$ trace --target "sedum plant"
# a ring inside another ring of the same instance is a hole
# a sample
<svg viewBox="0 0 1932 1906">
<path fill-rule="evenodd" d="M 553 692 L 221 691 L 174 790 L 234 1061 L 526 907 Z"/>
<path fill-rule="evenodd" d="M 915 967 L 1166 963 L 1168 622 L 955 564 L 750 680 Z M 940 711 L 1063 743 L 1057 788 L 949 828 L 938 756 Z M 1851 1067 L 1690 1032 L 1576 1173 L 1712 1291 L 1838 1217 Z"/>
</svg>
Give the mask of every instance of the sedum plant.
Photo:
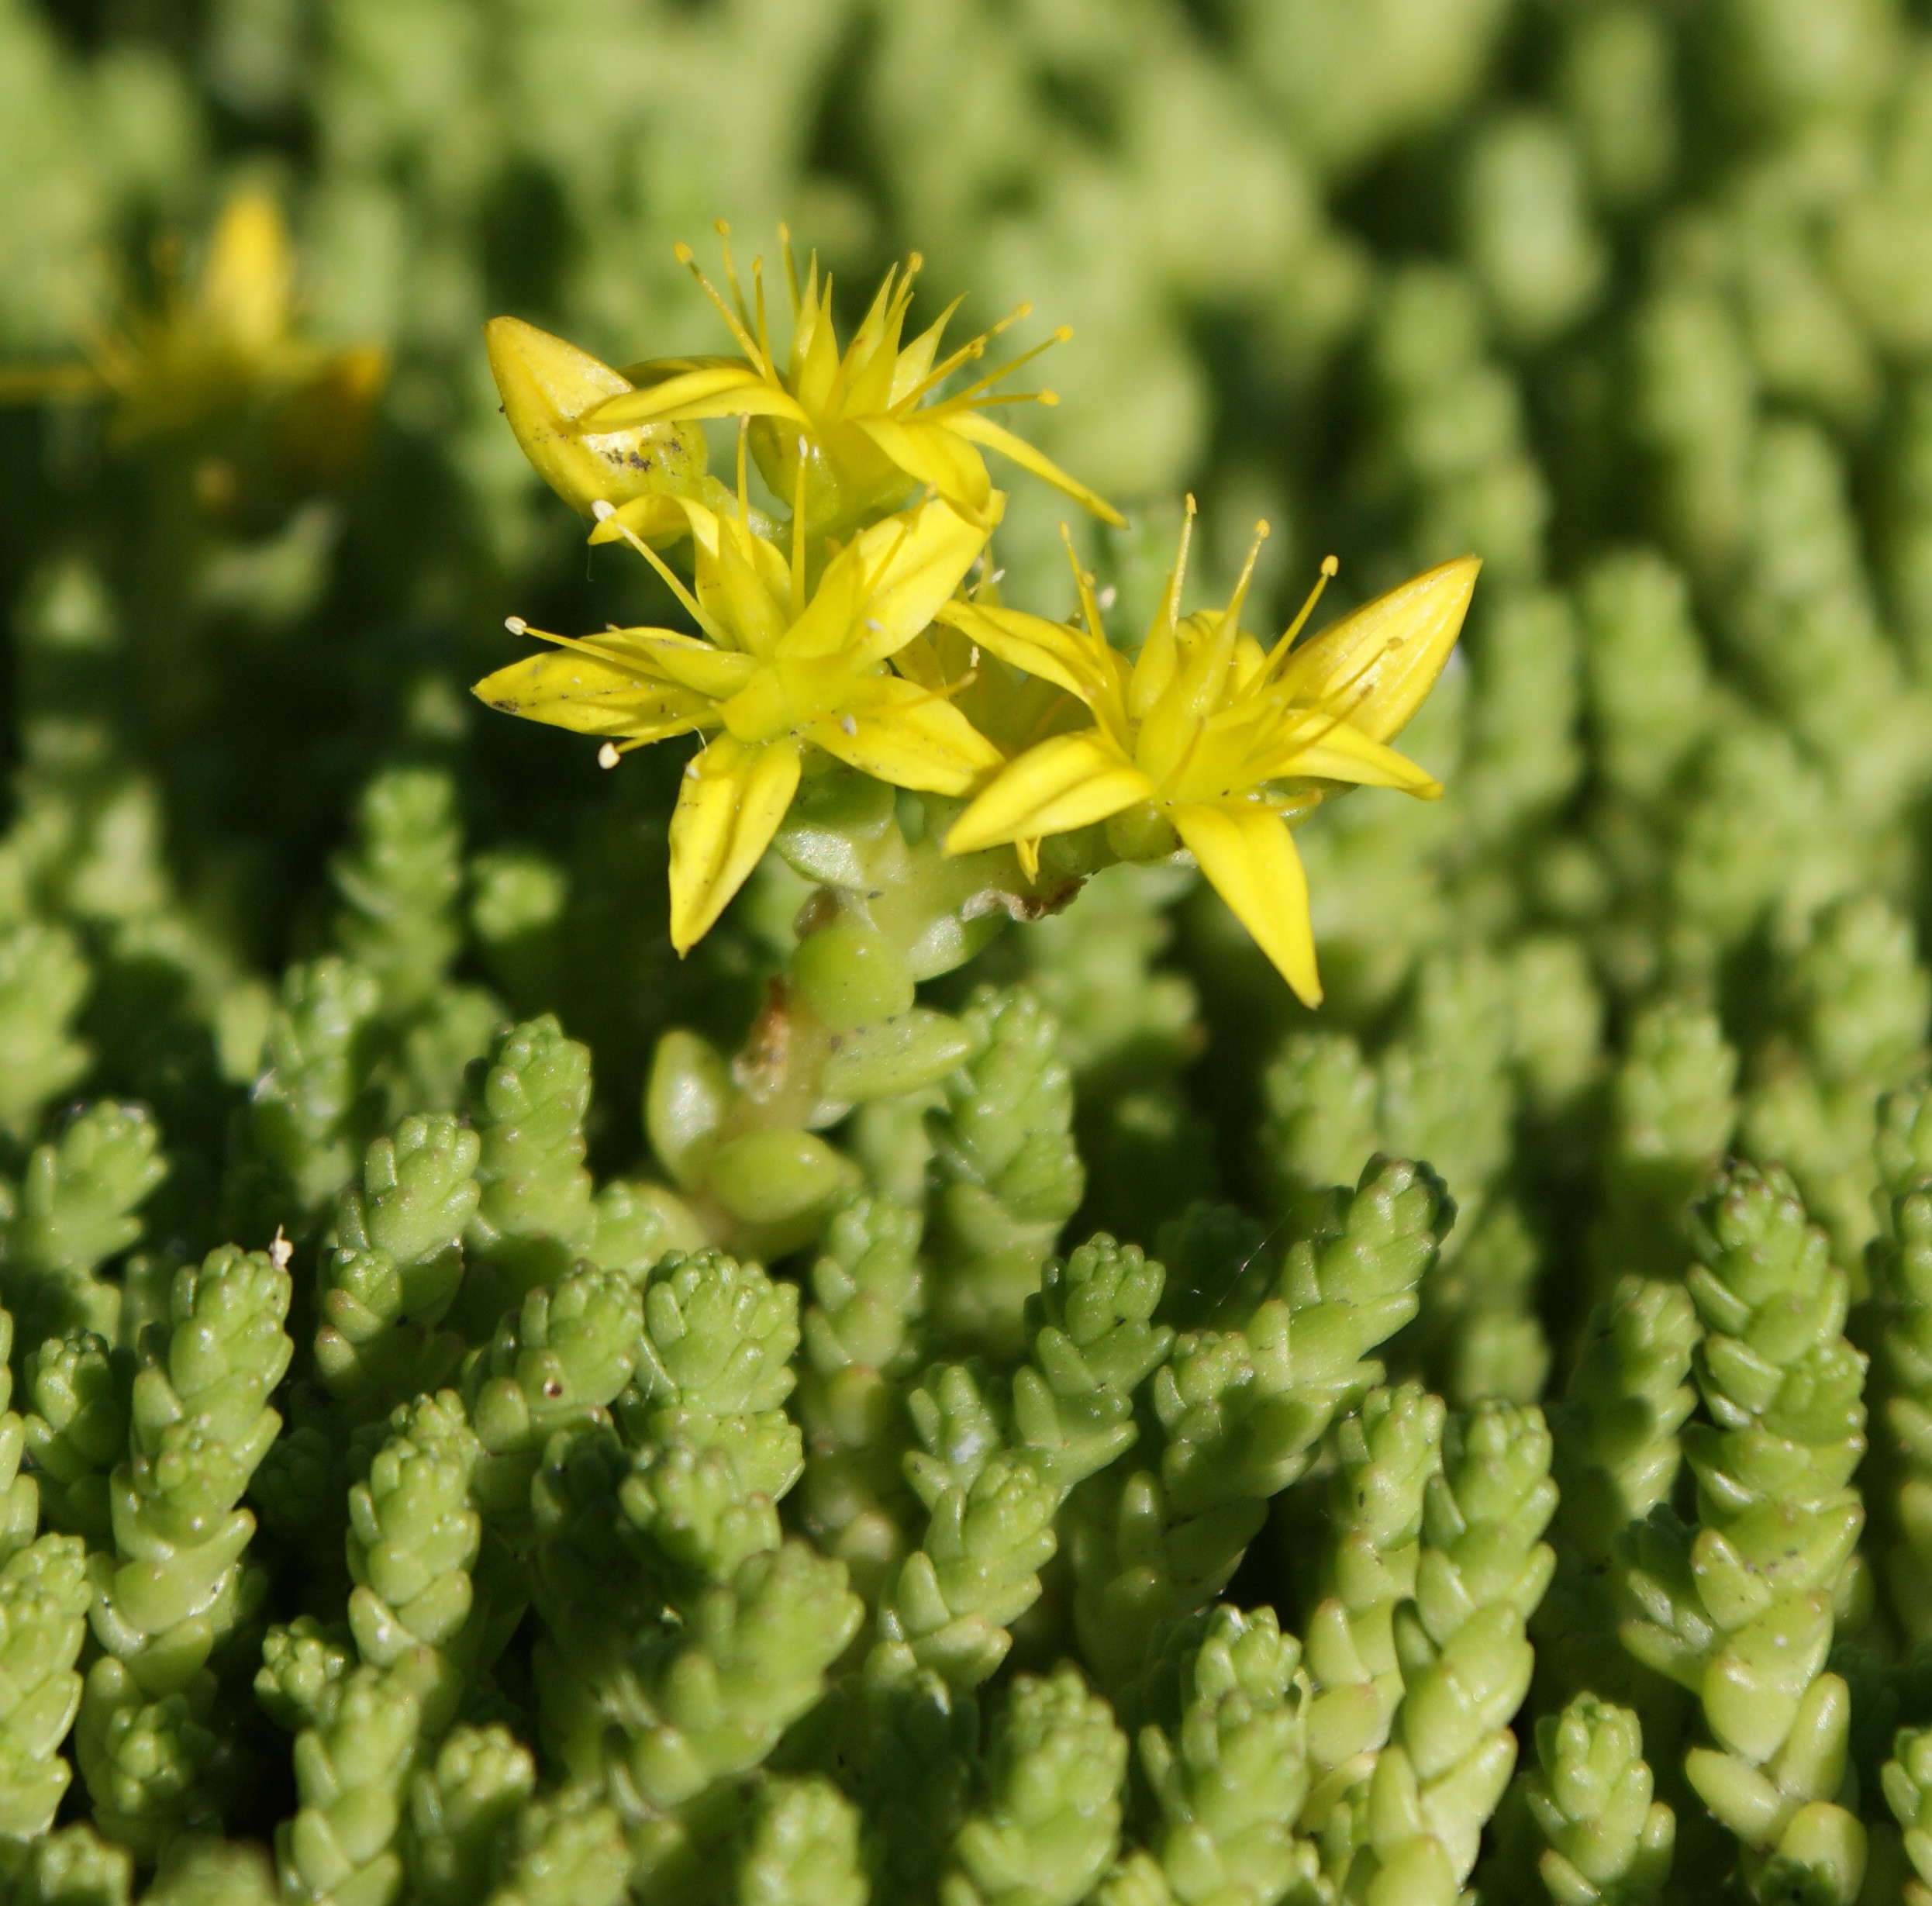
<svg viewBox="0 0 1932 1906">
<path fill-rule="evenodd" d="M 1910 8 L 1452 0 L 1433 9 L 1292 4 L 706 7 L 304 9 L 226 0 L 164 24 L 0 7 L 0 290 L 9 781 L 0 880 L 0 1901 L 849 1902 L 1373 1906 L 1462 1899 L 1885 1901 L 1927 1892 L 1928 1190 L 1923 882 L 1929 614 L 1926 37 Z M 709 199 L 810 210 L 826 248 L 701 282 L 717 335 L 657 227 Z M 1067 394 L 1016 390 L 1026 308 L 957 342 L 919 298 L 927 270 L 1079 319 Z M 116 287 L 99 262 L 206 204 L 207 243 L 164 240 Z M 849 295 L 915 229 L 934 253 Z"/>
</svg>

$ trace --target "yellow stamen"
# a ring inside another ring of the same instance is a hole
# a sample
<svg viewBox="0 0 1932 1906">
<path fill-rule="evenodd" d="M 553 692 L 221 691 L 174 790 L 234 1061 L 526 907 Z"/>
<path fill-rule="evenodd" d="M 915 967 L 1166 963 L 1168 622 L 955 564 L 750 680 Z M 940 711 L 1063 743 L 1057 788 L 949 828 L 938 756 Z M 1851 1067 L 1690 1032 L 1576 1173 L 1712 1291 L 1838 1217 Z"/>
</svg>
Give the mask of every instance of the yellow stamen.
<svg viewBox="0 0 1932 1906">
<path fill-rule="evenodd" d="M 771 375 L 769 365 L 761 356 L 756 341 L 702 270 L 690 246 L 681 241 L 674 246 L 674 255 L 688 268 L 717 310 L 745 355 L 764 376 Z"/>
<path fill-rule="evenodd" d="M 619 519 L 616 521 L 619 533 L 650 562 L 706 636 L 722 648 L 733 647 L 716 621 L 702 608 L 695 596 L 654 549 Z M 601 498 L 592 504 L 592 513 L 599 523 L 617 518 L 616 508 Z"/>
<path fill-rule="evenodd" d="M 1179 618 L 1178 608 L 1185 585 L 1192 527 L 1197 509 L 1195 498 L 1189 492 L 1185 499 L 1184 518 L 1174 569 L 1171 570 L 1157 620 L 1171 632 L 1177 627 Z"/>
<path fill-rule="evenodd" d="M 986 330 L 956 350 L 929 374 L 919 386 L 902 401 L 900 407 L 912 405 L 936 387 L 962 364 L 983 356 L 989 342 L 1013 325 L 1030 315 L 1033 307 L 1030 301 L 1025 301 Z M 948 317 L 962 300 L 957 299 L 947 309 Z"/>
<path fill-rule="evenodd" d="M 1043 340 L 975 382 L 947 402 L 955 405 L 970 404 L 978 393 L 1005 380 L 1025 364 L 1072 336 L 1071 327 L 1061 326 Z"/>
<path fill-rule="evenodd" d="M 1316 581 L 1302 606 L 1276 646 L 1262 679 L 1264 683 L 1271 680 L 1288 659 L 1297 636 L 1306 624 L 1325 589 L 1327 582 L 1339 573 L 1339 559 L 1331 554 L 1323 558 Z"/>
<path fill-rule="evenodd" d="M 747 333 L 752 330 L 752 321 L 732 254 L 730 242 L 730 227 L 726 221 L 721 219 L 716 222 L 716 229 L 721 241 L 721 250 L 725 272 L 740 323 Z"/>
<path fill-rule="evenodd" d="M 1106 638 L 1100 620 L 1099 611 L 1092 590 L 1092 578 L 1082 568 L 1074 547 L 1068 525 L 1063 521 L 1060 526 L 1061 535 L 1074 574 L 1081 610 L 1089 635 L 1097 643 L 1105 647 Z"/>
<path fill-rule="evenodd" d="M 1231 640 L 1239 631 L 1239 618 L 1263 543 L 1269 534 L 1269 527 L 1265 520 L 1258 521 L 1248 554 L 1226 612 L 1223 627 Z"/>
<path fill-rule="evenodd" d="M 762 278 L 762 257 L 754 257 L 752 268 L 754 284 L 757 330 L 762 355 L 767 364 L 772 361 L 768 333 L 765 298 Z"/>
</svg>

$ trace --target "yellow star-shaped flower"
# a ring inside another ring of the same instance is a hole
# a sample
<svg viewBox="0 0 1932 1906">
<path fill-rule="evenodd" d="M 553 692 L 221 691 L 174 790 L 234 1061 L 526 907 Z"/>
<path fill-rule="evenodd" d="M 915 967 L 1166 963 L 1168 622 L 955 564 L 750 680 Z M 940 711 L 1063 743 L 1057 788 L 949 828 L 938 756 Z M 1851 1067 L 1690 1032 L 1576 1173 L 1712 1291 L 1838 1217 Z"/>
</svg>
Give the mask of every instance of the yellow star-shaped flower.
<svg viewBox="0 0 1932 1906">
<path fill-rule="evenodd" d="M 280 448 L 325 482 L 340 476 L 356 456 L 387 371 L 387 354 L 374 344 L 332 348 L 304 337 L 296 326 L 295 257 L 276 202 L 258 191 L 242 191 L 229 201 L 211 236 L 198 279 L 191 289 L 166 273 L 161 295 L 152 308 L 131 309 L 119 328 L 102 328 L 88 337 L 88 364 L 0 372 L 0 398 L 112 398 L 114 434 L 126 441 L 192 433 L 268 400 L 285 404 Z"/>
<path fill-rule="evenodd" d="M 762 276 L 754 264 L 755 309 L 747 307 L 726 247 L 730 302 L 697 273 L 740 347 L 743 356 L 663 360 L 629 368 L 622 375 L 637 388 L 612 395 L 582 416 L 581 428 L 594 433 L 729 416 L 751 420 L 751 445 L 762 473 L 778 496 L 800 502 L 812 535 L 842 535 L 870 515 L 901 506 L 923 485 L 990 530 L 992 488 L 982 452 L 991 449 L 1063 490 L 1105 521 L 1123 522 L 1114 508 L 986 413 L 992 407 L 1019 401 L 1057 402 L 1051 392 L 1002 393 L 994 389 L 1037 350 L 945 399 L 933 395 L 954 371 L 982 355 L 990 339 L 1029 310 L 1023 306 L 1002 323 L 937 361 L 942 337 L 957 300 L 908 344 L 900 342 L 919 259 L 888 271 L 863 323 L 841 353 L 833 316 L 831 280 L 811 258 L 802 289 L 782 230 L 794 326 L 789 357 L 781 364 L 767 335 Z M 633 527 L 655 533 L 664 520 L 664 505 L 640 501 Z M 697 271 L 688 247 L 678 254 Z"/>
<path fill-rule="evenodd" d="M 576 640 L 509 624 L 558 647 L 490 675 L 474 692 L 495 708 L 605 739 L 599 758 L 610 766 L 626 749 L 694 730 L 709 738 L 687 768 L 671 827 L 671 940 L 681 955 L 708 931 L 771 843 L 797 788 L 807 749 L 813 747 L 881 780 L 910 789 L 961 796 L 1003 758 L 940 692 L 894 673 L 890 664 L 954 594 L 985 545 L 987 532 L 937 500 L 864 530 L 833 558 L 808 595 L 802 537 L 795 537 L 792 560 L 734 518 L 682 501 L 695 548 L 695 589 L 688 589 L 640 538 L 631 538 L 678 594 L 704 634 L 635 627 Z"/>
<path fill-rule="evenodd" d="M 1298 647 L 1294 641 L 1320 592 L 1321 584 L 1271 653 L 1239 629 L 1240 610 L 1255 559 L 1254 551 L 1226 610 L 1179 616 L 1188 540 L 1184 531 L 1180 557 L 1149 634 L 1131 663 L 1106 641 L 1087 578 L 1077 569 L 1085 627 L 962 601 L 944 606 L 940 617 L 1012 665 L 1059 684 L 1092 711 L 1094 727 L 1049 739 L 1011 761 L 959 818 L 947 838 L 947 851 L 964 854 L 1108 821 L 1117 846 L 1138 855 L 1179 841 L 1301 999 L 1313 1006 L 1321 998 L 1305 875 L 1289 829 L 1328 794 L 1348 785 L 1382 786 L 1434 799 L 1440 784 L 1385 744 L 1410 720 L 1437 678 L 1461 629 L 1479 565 L 1473 558 L 1444 563 L 1375 600 Z"/>
</svg>

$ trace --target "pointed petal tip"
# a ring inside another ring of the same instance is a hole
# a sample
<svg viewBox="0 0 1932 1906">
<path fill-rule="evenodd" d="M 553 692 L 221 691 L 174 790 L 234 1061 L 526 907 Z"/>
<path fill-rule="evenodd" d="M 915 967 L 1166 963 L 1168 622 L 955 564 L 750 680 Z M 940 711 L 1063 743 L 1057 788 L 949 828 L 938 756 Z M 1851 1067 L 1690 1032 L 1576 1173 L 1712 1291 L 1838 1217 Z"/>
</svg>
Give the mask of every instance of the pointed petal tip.
<svg viewBox="0 0 1932 1906">
<path fill-rule="evenodd" d="M 948 831 L 942 843 L 942 854 L 949 858 L 981 851 L 993 843 L 978 840 L 966 829 L 963 816 Z"/>
</svg>

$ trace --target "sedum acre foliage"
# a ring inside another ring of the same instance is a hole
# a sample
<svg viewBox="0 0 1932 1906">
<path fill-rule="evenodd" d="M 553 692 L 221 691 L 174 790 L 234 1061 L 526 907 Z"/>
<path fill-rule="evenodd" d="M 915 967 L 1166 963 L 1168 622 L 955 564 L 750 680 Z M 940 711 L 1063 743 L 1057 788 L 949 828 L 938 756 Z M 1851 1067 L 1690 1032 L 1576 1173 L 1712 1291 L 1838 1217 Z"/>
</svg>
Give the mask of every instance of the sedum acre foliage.
<svg viewBox="0 0 1932 1906">
<path fill-rule="evenodd" d="M 1932 1902 L 1932 20 L 1910 0 L 961 0 L 72 7 L 0 0 L 0 1906 L 1640 1906 Z"/>
</svg>

